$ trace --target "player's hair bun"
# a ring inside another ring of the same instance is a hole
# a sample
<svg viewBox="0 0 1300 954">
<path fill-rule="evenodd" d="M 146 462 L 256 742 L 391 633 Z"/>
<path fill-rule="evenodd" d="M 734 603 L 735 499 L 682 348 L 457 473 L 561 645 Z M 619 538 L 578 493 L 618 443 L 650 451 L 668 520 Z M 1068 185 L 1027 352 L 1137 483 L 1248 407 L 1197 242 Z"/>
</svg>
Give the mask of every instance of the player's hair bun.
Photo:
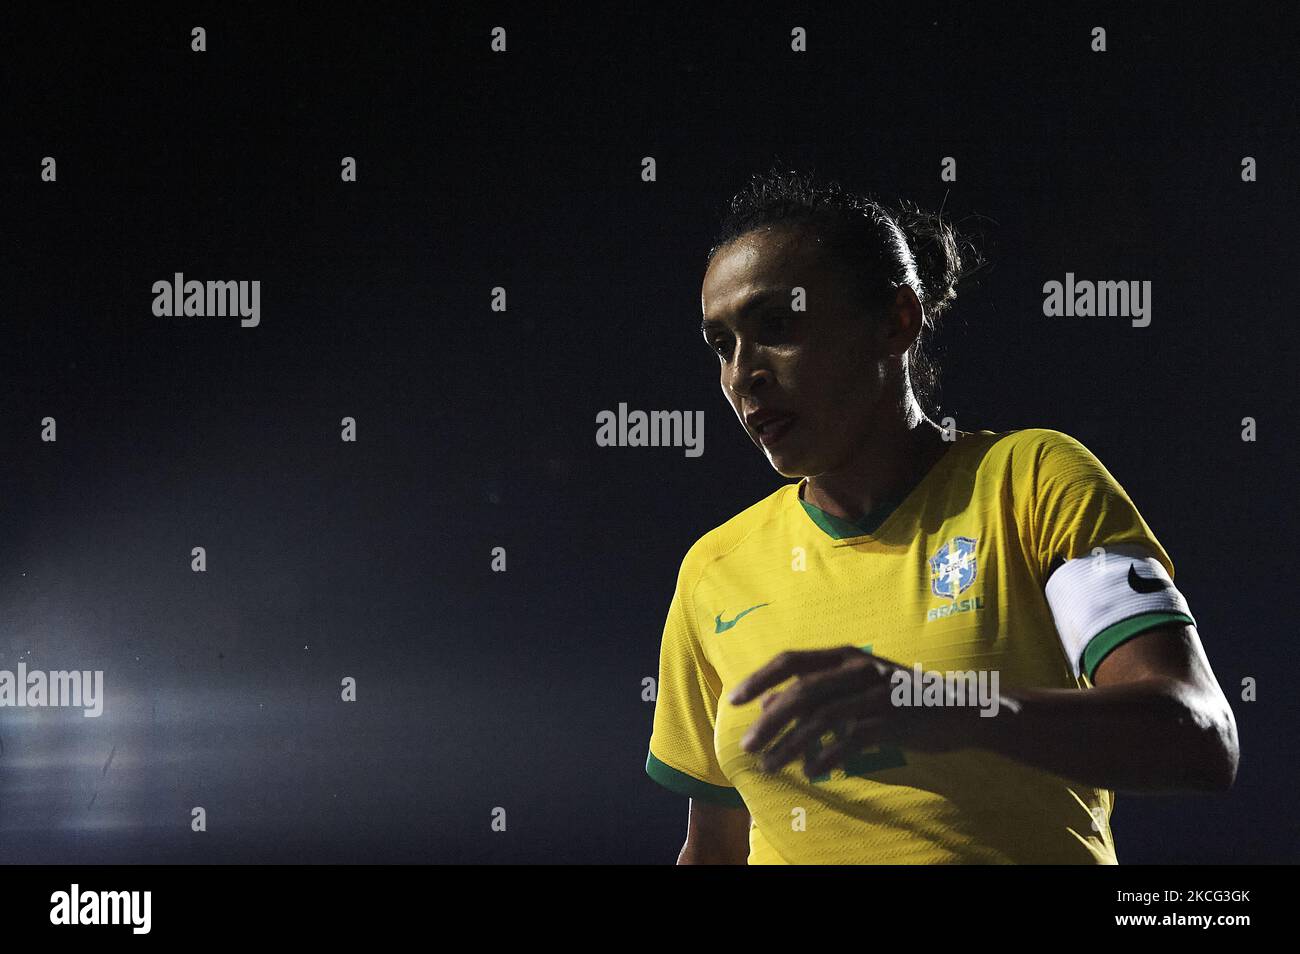
<svg viewBox="0 0 1300 954">
<path fill-rule="evenodd" d="M 904 200 L 893 215 L 908 244 L 916 263 L 917 274 L 923 287 L 922 303 L 930 321 L 936 321 L 957 297 L 957 286 L 963 275 L 961 253 L 956 232 L 952 226 L 943 221 L 941 215 L 924 211 L 912 203 Z"/>
</svg>

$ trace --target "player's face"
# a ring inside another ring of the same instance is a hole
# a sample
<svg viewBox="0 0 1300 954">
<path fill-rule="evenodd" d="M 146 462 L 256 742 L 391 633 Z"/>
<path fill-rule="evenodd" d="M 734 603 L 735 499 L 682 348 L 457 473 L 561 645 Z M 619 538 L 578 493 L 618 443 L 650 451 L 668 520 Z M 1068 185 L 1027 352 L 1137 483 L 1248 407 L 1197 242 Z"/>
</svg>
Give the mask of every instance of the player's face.
<svg viewBox="0 0 1300 954">
<path fill-rule="evenodd" d="M 882 339 L 880 319 L 867 313 L 839 263 L 823 251 L 814 231 L 798 227 L 754 230 L 717 251 L 704 277 L 701 296 L 705 342 L 719 355 L 722 389 L 749 435 L 781 475 L 792 478 L 833 472 L 850 460 L 880 413 L 888 360 L 894 356 Z M 805 289 L 806 311 L 794 310 L 792 292 L 797 286 Z M 752 416 L 771 411 L 785 416 L 765 422 Z"/>
</svg>

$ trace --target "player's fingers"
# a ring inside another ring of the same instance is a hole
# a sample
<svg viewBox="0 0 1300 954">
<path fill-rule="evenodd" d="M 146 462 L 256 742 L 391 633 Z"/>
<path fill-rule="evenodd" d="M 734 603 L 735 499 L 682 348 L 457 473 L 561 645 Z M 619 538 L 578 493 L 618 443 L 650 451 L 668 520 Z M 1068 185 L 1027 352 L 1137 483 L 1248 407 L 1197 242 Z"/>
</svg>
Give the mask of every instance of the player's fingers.
<svg viewBox="0 0 1300 954">
<path fill-rule="evenodd" d="M 855 692 L 827 700 L 824 705 L 824 717 L 827 725 L 841 727 L 854 720 L 861 722 L 877 719 L 885 719 L 894 714 L 894 707 L 891 700 L 891 688 L 885 684 L 860 688 Z"/>
<path fill-rule="evenodd" d="M 775 771 L 805 753 L 811 743 L 815 741 L 828 730 L 822 710 L 818 710 L 807 717 L 798 720 L 792 728 L 775 742 L 770 749 L 762 754 L 760 763 L 763 770 L 769 772 Z"/>
<path fill-rule="evenodd" d="M 888 688 L 883 686 L 872 688 L 844 699 L 830 702 L 819 712 L 820 722 L 834 730 L 835 742 L 810 758 L 805 765 L 810 777 L 822 773 L 851 754 L 879 744 L 891 723 L 893 709 Z M 825 755 L 832 760 L 827 763 L 821 755 Z"/>
<path fill-rule="evenodd" d="M 777 695 L 776 699 L 764 708 L 741 740 L 742 750 L 753 752 L 768 744 L 789 721 L 808 717 L 819 706 L 832 701 L 839 701 L 839 697 L 854 694 L 862 689 L 864 679 L 871 679 L 871 674 L 865 666 L 843 666 L 802 676 L 790 687 Z"/>
<path fill-rule="evenodd" d="M 826 774 L 838 765 L 849 753 L 843 741 L 838 739 L 811 752 L 805 760 L 803 769 L 806 776 L 810 779 Z"/>
<path fill-rule="evenodd" d="M 853 751 L 875 746 L 884 740 L 884 736 L 896 726 L 897 711 L 893 705 L 889 688 L 881 686 L 873 688 L 828 707 L 827 718 L 830 725 L 837 727 L 837 736 Z"/>
<path fill-rule="evenodd" d="M 828 773 L 832 769 L 840 765 L 850 756 L 878 744 L 877 740 L 885 719 L 860 719 L 846 724 L 844 728 L 838 730 L 834 741 L 811 754 L 805 761 L 804 772 L 811 778 Z"/>
<path fill-rule="evenodd" d="M 781 683 L 792 676 L 814 672 L 838 666 L 845 657 L 845 651 L 842 647 L 833 649 L 804 651 L 787 651 L 779 654 L 765 665 L 738 683 L 728 696 L 728 701 L 735 705 L 743 705 L 764 691 Z"/>
</svg>

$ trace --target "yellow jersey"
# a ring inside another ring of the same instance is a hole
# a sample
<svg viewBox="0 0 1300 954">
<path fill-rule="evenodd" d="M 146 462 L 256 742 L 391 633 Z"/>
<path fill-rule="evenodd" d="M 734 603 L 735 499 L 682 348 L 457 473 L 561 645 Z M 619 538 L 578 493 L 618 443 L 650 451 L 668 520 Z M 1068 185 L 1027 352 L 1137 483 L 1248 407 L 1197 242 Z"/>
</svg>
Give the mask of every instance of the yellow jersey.
<svg viewBox="0 0 1300 954">
<path fill-rule="evenodd" d="M 739 742 L 760 711 L 760 700 L 734 707 L 725 700 L 729 689 L 783 651 L 854 645 L 910 668 L 918 664 L 928 671 L 998 671 L 1002 690 L 1020 687 L 1088 689 L 1097 664 L 1111 649 L 1145 629 L 1174 619 L 1194 623 L 1184 603 L 1158 604 L 1139 594 L 1105 616 L 1049 604 L 1046 587 L 1054 571 L 1112 547 L 1149 554 L 1150 575 L 1174 574 L 1172 562 L 1121 486 L 1082 444 L 1057 430 L 1034 428 L 1001 433 L 963 432 L 903 499 L 854 522 L 824 512 L 802 499 L 802 482 L 789 483 L 700 538 L 682 561 L 663 633 L 654 717 L 646 768 L 652 779 L 683 795 L 749 809 L 750 864 L 963 863 L 1117 863 L 1110 823 L 1113 792 L 1075 783 L 982 749 L 929 754 L 888 745 L 861 753 L 821 778 L 809 780 L 799 759 L 767 774 Z"/>
</svg>

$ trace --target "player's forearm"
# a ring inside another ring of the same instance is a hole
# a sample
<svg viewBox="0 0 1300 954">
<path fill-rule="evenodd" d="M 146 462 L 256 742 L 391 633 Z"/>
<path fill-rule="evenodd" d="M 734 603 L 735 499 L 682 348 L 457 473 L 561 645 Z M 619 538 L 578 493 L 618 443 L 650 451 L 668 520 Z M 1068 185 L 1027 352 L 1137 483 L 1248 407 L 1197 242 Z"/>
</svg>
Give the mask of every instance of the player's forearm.
<svg viewBox="0 0 1300 954">
<path fill-rule="evenodd" d="M 1238 754 L 1235 720 L 1224 699 L 1169 680 L 1152 680 L 1081 690 L 1068 689 L 1014 690 L 1003 693 L 999 714 L 983 720 L 981 746 L 1023 763 L 1086 784 L 1116 790 L 1151 792 L 1222 790 L 1229 788 L 1235 776 Z"/>
<path fill-rule="evenodd" d="M 689 839 L 684 845 L 678 856 L 677 865 L 747 865 L 747 850 L 731 849 L 723 846 L 707 847 L 693 844 Z"/>
</svg>

